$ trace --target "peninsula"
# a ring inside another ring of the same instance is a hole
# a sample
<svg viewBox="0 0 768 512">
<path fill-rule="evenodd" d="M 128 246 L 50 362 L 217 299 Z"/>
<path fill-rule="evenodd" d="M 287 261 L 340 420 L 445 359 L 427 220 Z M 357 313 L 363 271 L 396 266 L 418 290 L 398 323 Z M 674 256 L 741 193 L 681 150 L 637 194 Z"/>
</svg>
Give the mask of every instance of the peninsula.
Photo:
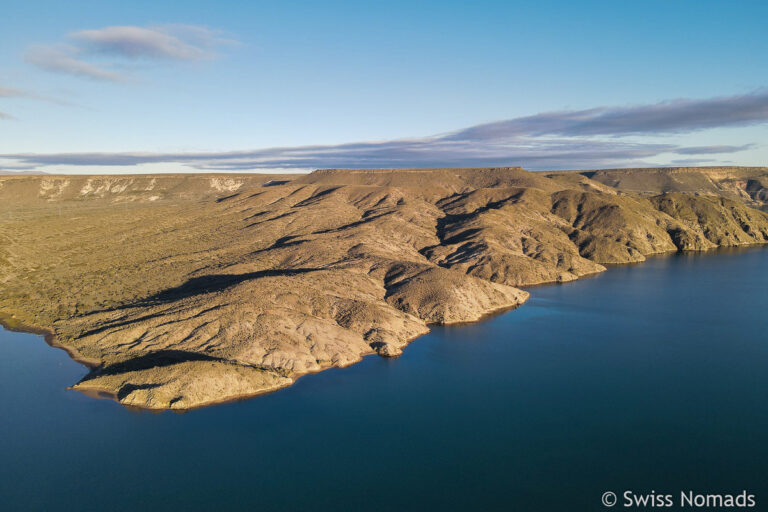
<svg viewBox="0 0 768 512">
<path fill-rule="evenodd" d="M 768 168 L 725 167 L 536 172 L 515 168 L 373 170 L 321 170 L 305 175 L 214 174 L 105 176 L 0 176 L 0 320 L 11 327 L 48 332 L 50 340 L 93 369 L 73 388 L 90 394 L 112 398 L 125 405 L 151 409 L 187 409 L 258 394 L 288 386 L 304 374 L 353 364 L 369 353 L 396 357 L 411 340 L 429 331 L 429 325 L 476 321 L 488 313 L 520 306 L 530 294 L 520 289 L 541 283 L 566 282 L 606 270 L 606 265 L 642 262 L 648 255 L 767 243 L 768 235 Z"/>
</svg>

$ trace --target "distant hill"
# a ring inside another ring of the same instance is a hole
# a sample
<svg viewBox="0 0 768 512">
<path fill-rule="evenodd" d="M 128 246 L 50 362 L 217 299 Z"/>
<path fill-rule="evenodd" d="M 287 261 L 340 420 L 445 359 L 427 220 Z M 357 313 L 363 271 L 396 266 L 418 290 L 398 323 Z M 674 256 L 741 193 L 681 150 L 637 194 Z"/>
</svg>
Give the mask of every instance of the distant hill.
<svg viewBox="0 0 768 512">
<path fill-rule="evenodd" d="M 48 174 L 42 171 L 25 171 L 5 170 L 1 170 L 0 168 L 0 175 L 43 175 Z"/>
<path fill-rule="evenodd" d="M 614 169 L 581 171 L 556 171 L 544 173 L 550 177 L 566 177 L 570 175 L 578 174 L 623 192 L 645 196 L 673 193 L 683 193 L 697 195 L 715 195 L 742 202 L 752 207 L 768 211 L 768 167 L 752 167 L 722 166 L 720 167 L 687 167 Z"/>
</svg>

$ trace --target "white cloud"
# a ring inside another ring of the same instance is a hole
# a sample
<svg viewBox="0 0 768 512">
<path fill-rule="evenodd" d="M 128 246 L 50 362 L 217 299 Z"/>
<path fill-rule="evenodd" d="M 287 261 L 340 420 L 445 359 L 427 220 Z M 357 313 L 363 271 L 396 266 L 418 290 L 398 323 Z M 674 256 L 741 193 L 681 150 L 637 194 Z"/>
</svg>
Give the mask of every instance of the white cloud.
<svg viewBox="0 0 768 512">
<path fill-rule="evenodd" d="M 480 140 L 501 139 L 522 135 L 541 135 L 584 136 L 601 135 L 622 136 L 634 134 L 661 133 L 684 133 L 708 128 L 728 126 L 743 126 L 768 122 L 768 88 L 749 94 L 699 99 L 681 99 L 646 105 L 592 108 L 588 110 L 551 112 L 474 126 L 454 133 L 451 138 L 457 140 Z"/>
<path fill-rule="evenodd" d="M 92 79 L 119 82 L 126 81 L 127 77 L 121 74 L 87 62 L 78 58 L 79 50 L 75 47 L 61 44 L 57 45 L 32 45 L 25 54 L 25 61 L 48 71 L 63 73 Z"/>
<path fill-rule="evenodd" d="M 148 27 L 128 26 L 111 26 L 98 29 L 81 30 L 68 34 L 68 43 L 40 44 L 29 47 L 25 55 L 26 61 L 48 71 L 63 73 L 98 80 L 118 82 L 128 81 L 129 77 L 124 73 L 114 69 L 119 63 L 123 69 L 126 61 L 142 60 L 191 61 L 210 59 L 216 56 L 215 49 L 224 45 L 237 44 L 233 40 L 222 37 L 219 32 L 205 27 L 185 25 L 164 25 Z"/>
<path fill-rule="evenodd" d="M 532 169 L 595 168 L 654 165 L 647 162 L 664 154 L 672 164 L 674 155 L 698 155 L 731 154 L 756 148 L 754 144 L 732 145 L 684 146 L 670 143 L 640 142 L 623 137 L 637 132 L 649 135 L 669 133 L 688 133 L 703 129 L 768 123 L 768 110 L 761 105 L 768 104 L 768 93 L 699 100 L 678 100 L 675 107 L 663 107 L 664 115 L 659 114 L 659 106 L 673 103 L 631 107 L 601 107 L 587 111 L 547 113 L 472 127 L 451 133 L 420 138 L 320 146 L 302 146 L 213 153 L 144 153 L 136 152 L 114 153 L 11 154 L 0 155 L 19 163 L 43 166 L 136 166 L 150 164 L 179 164 L 196 170 L 227 171 L 272 169 L 426 167 L 466 167 L 520 165 Z M 601 138 L 592 134 L 601 121 L 594 121 L 596 115 L 622 120 L 613 133 L 606 127 L 600 127 Z M 592 123 L 583 135 L 580 127 L 572 124 L 577 118 L 579 123 Z M 688 114 L 681 119 L 676 118 L 681 108 Z"/>
<path fill-rule="evenodd" d="M 87 51 L 134 59 L 142 58 L 153 59 L 186 60 L 198 60 L 210 57 L 210 53 L 207 49 L 183 40 L 160 28 L 147 28 L 132 26 L 113 26 L 94 30 L 85 30 L 73 33 L 69 36 L 77 42 Z M 198 27 L 203 32 L 205 29 Z"/>
</svg>

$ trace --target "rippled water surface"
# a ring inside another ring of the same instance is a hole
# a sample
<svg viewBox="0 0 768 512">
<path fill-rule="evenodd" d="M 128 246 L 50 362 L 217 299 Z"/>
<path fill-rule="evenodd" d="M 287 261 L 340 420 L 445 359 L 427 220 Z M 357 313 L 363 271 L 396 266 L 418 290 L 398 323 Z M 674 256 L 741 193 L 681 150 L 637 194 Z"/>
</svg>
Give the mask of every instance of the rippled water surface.
<svg viewBox="0 0 768 512">
<path fill-rule="evenodd" d="M 484 510 L 563 511 L 600 510 L 603 490 L 677 493 L 681 490 L 735 493 L 745 489 L 756 495 L 758 510 L 768 506 L 768 248 L 655 258 L 641 265 L 612 268 L 599 276 L 564 285 L 532 288 L 533 299 L 519 309 L 471 326 L 437 328 L 408 347 L 398 360 L 369 357 L 358 365 L 302 378 L 294 387 L 247 401 L 222 405 L 181 414 L 137 412 L 64 389 L 87 372 L 62 351 L 48 347 L 40 336 L 0 330 L 0 509 L 5 510 L 423 510 Z"/>
</svg>

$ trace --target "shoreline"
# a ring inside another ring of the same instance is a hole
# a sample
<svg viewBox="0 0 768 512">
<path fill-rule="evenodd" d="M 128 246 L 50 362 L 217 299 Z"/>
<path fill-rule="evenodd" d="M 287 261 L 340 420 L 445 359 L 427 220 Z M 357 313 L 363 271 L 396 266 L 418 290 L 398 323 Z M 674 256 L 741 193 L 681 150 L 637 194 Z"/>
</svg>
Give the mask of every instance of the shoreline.
<svg viewBox="0 0 768 512">
<path fill-rule="evenodd" d="M 78 389 L 71 386 L 66 389 L 77 391 L 91 398 L 111 400 L 128 409 L 158 413 L 166 411 L 181 413 L 218 405 L 248 400 L 259 396 L 276 392 L 291 386 L 303 377 L 329 370 L 346 368 L 360 362 L 366 357 L 376 355 L 390 359 L 395 359 L 400 356 L 385 356 L 377 354 L 375 350 L 360 354 L 360 358 L 343 366 L 330 365 L 291 377 L 292 381 L 284 386 L 229 397 L 186 408 L 155 408 L 124 404 L 119 401 L 116 394 L 95 389 Z M 19 332 L 42 336 L 49 346 L 65 351 L 72 360 L 86 367 L 91 373 L 102 365 L 101 361 L 83 356 L 75 349 L 62 344 L 58 341 L 53 331 L 21 321 L 12 314 L 0 312 L 0 327 L 12 332 Z M 428 330 L 407 340 L 400 350 L 404 351 L 415 340 L 431 332 L 431 327 L 461 327 L 476 324 L 511 312 L 523 306 L 534 295 L 528 291 L 529 295 L 522 303 L 511 306 L 503 306 L 491 309 L 474 320 L 459 322 L 437 323 L 426 323 Z M 709 255 L 719 252 L 733 252 L 768 247 L 768 243 L 751 243 L 731 246 L 723 246 L 697 251 L 669 251 L 644 255 L 646 259 L 660 257 L 673 257 L 681 255 Z M 518 288 L 524 291 L 544 286 L 563 285 L 586 278 L 600 275 L 612 268 L 641 264 L 645 261 L 611 264 L 603 264 L 607 270 L 586 274 L 572 280 L 563 282 L 555 281 L 540 283 Z"/>
<path fill-rule="evenodd" d="M 33 325 L 20 320 L 14 315 L 0 311 L 0 327 L 12 332 L 27 333 L 42 336 L 45 341 L 50 347 L 62 350 L 74 361 L 87 367 L 91 371 L 101 366 L 101 361 L 96 359 L 86 357 L 81 354 L 75 349 L 59 342 L 55 334 L 52 330 Z"/>
</svg>

